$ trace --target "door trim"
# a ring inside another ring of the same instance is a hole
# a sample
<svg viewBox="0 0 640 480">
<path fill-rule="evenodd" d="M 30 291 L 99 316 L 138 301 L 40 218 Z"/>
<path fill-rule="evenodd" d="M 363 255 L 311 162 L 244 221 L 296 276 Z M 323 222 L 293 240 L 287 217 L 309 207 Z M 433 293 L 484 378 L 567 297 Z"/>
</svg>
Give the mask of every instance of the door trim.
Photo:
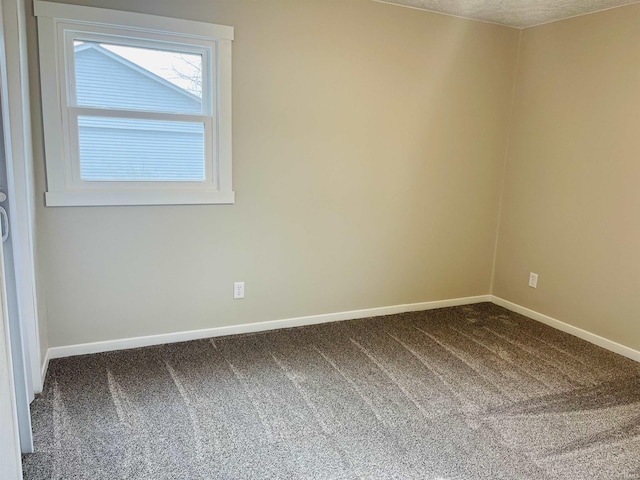
<svg viewBox="0 0 640 480">
<path fill-rule="evenodd" d="M 2 266 L 2 247 L 0 244 L 0 423 L 2 434 L 0 438 L 0 478 L 11 480 L 22 480 L 21 454 L 20 454 L 16 399 L 14 393 L 13 370 L 12 365 L 7 312 L 6 307 L 6 294 L 4 290 L 4 270 Z"/>
<path fill-rule="evenodd" d="M 6 63 L 5 78 L 8 95 L 7 106 L 9 117 L 5 119 L 5 128 L 9 127 L 10 137 L 10 152 L 7 145 L 7 163 L 10 227 L 12 231 L 15 270 L 18 298 L 18 309 L 24 338 L 27 373 L 33 391 L 29 392 L 32 400 L 34 394 L 42 392 L 43 382 L 41 374 L 42 365 L 36 285 L 35 254 L 35 204 L 32 139 L 29 94 L 29 80 L 27 66 L 26 9 L 24 0 L 1 0 L 2 4 L 4 39 L 4 56 Z"/>
</svg>

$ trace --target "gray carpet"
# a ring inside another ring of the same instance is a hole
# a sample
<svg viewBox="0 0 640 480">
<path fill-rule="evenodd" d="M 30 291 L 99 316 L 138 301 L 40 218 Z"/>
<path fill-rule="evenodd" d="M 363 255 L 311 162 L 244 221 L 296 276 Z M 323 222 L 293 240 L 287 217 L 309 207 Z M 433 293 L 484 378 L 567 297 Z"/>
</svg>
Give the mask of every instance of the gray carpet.
<svg viewBox="0 0 640 480">
<path fill-rule="evenodd" d="M 451 308 L 101 354 L 52 361 L 43 394 L 32 405 L 37 453 L 23 457 L 25 480 L 48 479 L 422 479 L 433 480 L 482 479 L 640 479 L 640 365 L 489 303 L 471 306 Z"/>
</svg>

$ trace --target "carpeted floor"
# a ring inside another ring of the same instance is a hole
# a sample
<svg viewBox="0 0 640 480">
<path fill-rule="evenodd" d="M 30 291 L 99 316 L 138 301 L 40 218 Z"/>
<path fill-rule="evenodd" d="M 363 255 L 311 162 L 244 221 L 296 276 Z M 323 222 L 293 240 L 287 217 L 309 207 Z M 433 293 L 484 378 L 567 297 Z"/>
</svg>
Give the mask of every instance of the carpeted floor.
<svg viewBox="0 0 640 480">
<path fill-rule="evenodd" d="M 428 480 L 489 479 L 640 479 L 640 365 L 489 303 L 467 306 L 101 354 L 52 361 L 43 394 L 32 405 L 37 453 L 23 457 L 25 479 L 279 479 L 424 479 Z"/>
</svg>

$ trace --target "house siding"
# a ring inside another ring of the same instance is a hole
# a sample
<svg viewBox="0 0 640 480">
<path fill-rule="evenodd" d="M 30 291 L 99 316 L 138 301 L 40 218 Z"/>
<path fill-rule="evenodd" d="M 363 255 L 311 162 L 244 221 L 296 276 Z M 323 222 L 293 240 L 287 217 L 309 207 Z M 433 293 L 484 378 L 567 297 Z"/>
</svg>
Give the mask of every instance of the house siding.
<svg viewBox="0 0 640 480">
<path fill-rule="evenodd" d="M 78 51 L 75 56 L 76 70 L 76 85 L 78 105 L 85 106 L 133 110 L 157 111 L 171 113 L 201 114 L 201 102 L 197 100 L 187 92 L 182 93 L 178 86 L 174 89 L 169 87 L 149 76 L 144 75 L 125 64 L 114 59 L 95 48 L 89 48 Z"/>
<path fill-rule="evenodd" d="M 205 177 L 204 150 L 204 127 L 202 123 L 195 123 L 82 116 L 78 119 L 81 178 L 86 181 L 203 181 Z M 104 53 L 98 48 L 85 48 L 77 52 L 75 57 L 77 105 L 130 110 L 141 110 L 170 113 L 201 114 L 201 103 L 187 92 L 167 85 L 160 79 L 156 80 L 153 74 L 148 75 Z"/>
</svg>

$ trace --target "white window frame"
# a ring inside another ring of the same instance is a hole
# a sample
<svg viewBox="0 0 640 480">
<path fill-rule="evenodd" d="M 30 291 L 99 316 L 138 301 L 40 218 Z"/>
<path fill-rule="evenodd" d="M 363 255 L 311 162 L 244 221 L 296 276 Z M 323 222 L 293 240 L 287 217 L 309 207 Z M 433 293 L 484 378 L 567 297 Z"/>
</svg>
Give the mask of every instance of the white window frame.
<svg viewBox="0 0 640 480">
<path fill-rule="evenodd" d="M 38 20 L 40 67 L 47 178 L 46 206 L 150 205 L 185 204 L 234 204 L 234 193 L 232 189 L 231 86 L 231 48 L 234 32 L 233 27 L 150 15 L 40 1 L 35 0 L 34 10 Z M 163 113 L 158 112 L 92 108 L 75 105 L 75 74 L 73 42 L 75 38 L 141 47 L 163 45 L 167 49 L 201 54 L 203 61 L 203 111 L 199 114 Z M 179 121 L 204 123 L 205 136 L 205 182 L 142 181 L 86 181 L 81 179 L 77 117 L 82 115 L 136 119 Z"/>
</svg>

